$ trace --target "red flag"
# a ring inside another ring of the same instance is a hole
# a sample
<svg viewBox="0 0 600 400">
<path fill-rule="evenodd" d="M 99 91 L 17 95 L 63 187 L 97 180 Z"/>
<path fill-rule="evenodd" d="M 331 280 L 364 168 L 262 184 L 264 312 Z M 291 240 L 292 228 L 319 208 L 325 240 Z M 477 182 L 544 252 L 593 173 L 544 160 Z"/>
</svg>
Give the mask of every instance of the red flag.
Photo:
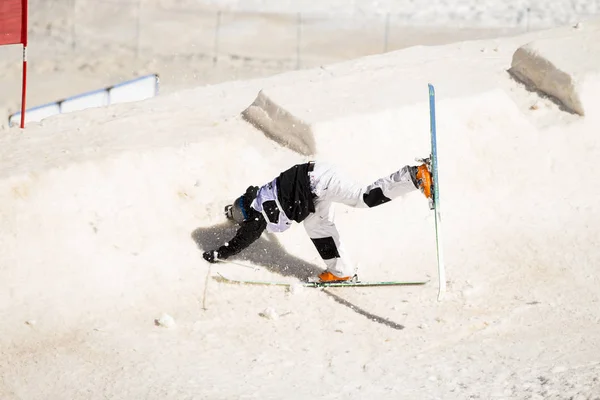
<svg viewBox="0 0 600 400">
<path fill-rule="evenodd" d="M 19 44 L 26 44 L 26 30 L 24 14 L 25 4 L 27 0 L 0 0 L 0 45 Z"/>
<path fill-rule="evenodd" d="M 27 65 L 27 50 L 28 0 L 0 0 L 0 45 L 23 44 L 23 71 L 22 92 L 21 115 L 21 128 L 24 128 L 25 118 L 26 87 Z"/>
</svg>

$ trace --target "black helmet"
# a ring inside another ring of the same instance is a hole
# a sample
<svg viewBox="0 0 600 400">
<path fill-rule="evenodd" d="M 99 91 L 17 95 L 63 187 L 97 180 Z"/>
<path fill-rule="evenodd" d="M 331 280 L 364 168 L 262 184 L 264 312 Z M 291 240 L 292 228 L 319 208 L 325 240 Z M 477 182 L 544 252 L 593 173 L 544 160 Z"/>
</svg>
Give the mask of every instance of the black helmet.
<svg viewBox="0 0 600 400">
<path fill-rule="evenodd" d="M 244 196 L 240 196 L 239 198 L 235 200 L 233 204 L 225 207 L 225 214 L 227 218 L 233 220 L 239 224 L 248 219 L 248 215 L 244 207 Z"/>
<path fill-rule="evenodd" d="M 256 196 L 259 189 L 257 186 L 249 186 L 246 190 L 245 194 L 239 197 L 230 205 L 226 206 L 224 212 L 227 218 L 232 220 L 240 224 L 247 220 L 251 209 L 251 205 Z"/>
</svg>

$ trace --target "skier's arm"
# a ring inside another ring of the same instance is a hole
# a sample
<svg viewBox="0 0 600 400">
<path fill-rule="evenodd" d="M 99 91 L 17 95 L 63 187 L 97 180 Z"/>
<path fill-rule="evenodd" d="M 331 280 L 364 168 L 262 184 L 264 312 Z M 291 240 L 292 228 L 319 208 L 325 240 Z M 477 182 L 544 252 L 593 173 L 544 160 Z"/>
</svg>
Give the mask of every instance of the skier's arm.
<svg viewBox="0 0 600 400">
<path fill-rule="evenodd" d="M 254 211 L 251 213 L 250 218 L 241 224 L 234 237 L 227 243 L 221 246 L 216 250 L 216 254 L 212 254 L 213 258 L 226 259 L 231 256 L 236 254 L 245 249 L 260 237 L 266 228 L 266 221 L 260 213 Z M 206 253 L 205 254 L 205 260 L 206 258 Z M 206 252 L 210 253 L 214 252 Z"/>
</svg>

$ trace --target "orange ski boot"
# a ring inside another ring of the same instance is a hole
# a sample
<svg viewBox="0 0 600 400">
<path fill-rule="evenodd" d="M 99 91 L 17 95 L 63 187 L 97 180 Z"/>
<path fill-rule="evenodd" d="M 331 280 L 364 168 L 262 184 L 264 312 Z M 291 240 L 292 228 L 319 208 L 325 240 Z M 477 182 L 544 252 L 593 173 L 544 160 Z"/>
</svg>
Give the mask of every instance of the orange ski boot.
<svg viewBox="0 0 600 400">
<path fill-rule="evenodd" d="M 421 164 L 417 169 L 416 178 L 419 186 L 417 186 L 426 197 L 426 198 L 431 199 L 432 195 L 432 188 L 433 186 L 432 177 L 428 167 L 426 164 Z"/>
<path fill-rule="evenodd" d="M 319 275 L 320 282 L 334 282 L 347 281 L 351 280 L 352 277 L 348 276 L 344 277 L 339 277 L 335 275 L 328 271 L 325 271 Z"/>
</svg>

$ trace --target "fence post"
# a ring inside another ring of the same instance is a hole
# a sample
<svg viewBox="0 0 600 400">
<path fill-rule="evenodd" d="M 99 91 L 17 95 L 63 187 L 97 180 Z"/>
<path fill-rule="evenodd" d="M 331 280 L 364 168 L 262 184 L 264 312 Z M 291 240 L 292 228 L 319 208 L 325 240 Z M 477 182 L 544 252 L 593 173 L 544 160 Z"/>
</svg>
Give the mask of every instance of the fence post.
<svg viewBox="0 0 600 400">
<path fill-rule="evenodd" d="M 301 42 L 302 20 L 302 16 L 301 12 L 298 12 L 297 17 L 297 36 L 296 57 L 296 70 L 300 69 L 301 65 Z"/>
<path fill-rule="evenodd" d="M 137 15 L 136 34 L 135 55 L 136 59 L 139 59 L 140 54 L 141 38 L 141 20 L 142 0 L 138 0 L 137 9 Z"/>
<path fill-rule="evenodd" d="M 218 61 L 219 50 L 218 45 L 219 47 L 219 39 L 221 20 L 221 10 L 218 10 L 216 16 L 216 22 L 214 38 L 214 48 L 213 65 L 216 65 Z"/>
<path fill-rule="evenodd" d="M 389 44 L 389 37 L 390 19 L 390 12 L 386 13 L 385 21 L 384 36 L 384 53 L 388 52 Z"/>
<path fill-rule="evenodd" d="M 77 16 L 76 12 L 77 8 L 77 3 L 76 5 L 77 0 L 73 0 L 72 5 L 73 3 L 72 23 L 72 49 L 75 50 L 76 48 L 76 32 Z"/>
</svg>

